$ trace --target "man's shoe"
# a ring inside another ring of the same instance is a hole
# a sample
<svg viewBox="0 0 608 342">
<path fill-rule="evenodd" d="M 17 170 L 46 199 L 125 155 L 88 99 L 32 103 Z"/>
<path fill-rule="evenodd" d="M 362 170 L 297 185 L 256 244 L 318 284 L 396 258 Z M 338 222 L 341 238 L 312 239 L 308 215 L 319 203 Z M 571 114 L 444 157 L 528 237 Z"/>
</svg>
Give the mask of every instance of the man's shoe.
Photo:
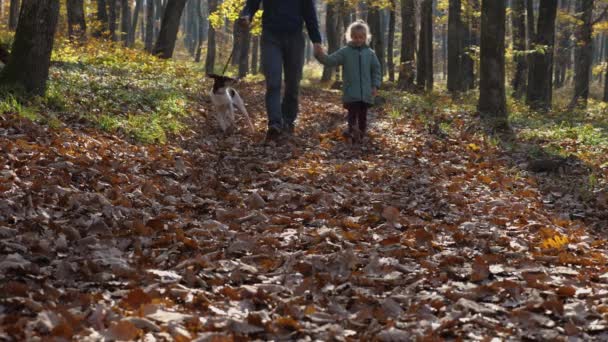
<svg viewBox="0 0 608 342">
<path fill-rule="evenodd" d="M 268 142 L 275 141 L 275 142 L 279 140 L 282 134 L 281 130 L 275 127 L 269 127 L 266 133 L 265 141 Z"/>
</svg>

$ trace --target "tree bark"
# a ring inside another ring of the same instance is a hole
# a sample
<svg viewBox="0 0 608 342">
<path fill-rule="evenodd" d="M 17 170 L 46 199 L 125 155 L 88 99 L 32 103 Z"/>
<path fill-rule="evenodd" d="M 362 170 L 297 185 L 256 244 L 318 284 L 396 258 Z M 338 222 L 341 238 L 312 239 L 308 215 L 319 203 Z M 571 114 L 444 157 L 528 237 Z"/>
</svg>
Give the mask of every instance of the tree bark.
<svg viewBox="0 0 608 342">
<path fill-rule="evenodd" d="M 249 71 L 249 55 L 251 39 L 250 29 L 241 28 L 241 37 L 239 50 L 238 61 L 238 77 L 241 78 L 245 77 Z"/>
<path fill-rule="evenodd" d="M 153 48 L 154 34 L 154 24 L 155 4 L 154 0 L 146 0 L 146 23 L 145 46 L 145 50 L 151 53 Z"/>
<path fill-rule="evenodd" d="M 480 62 L 480 90 L 478 108 L 482 118 L 490 121 L 494 128 L 507 128 L 507 117 L 505 87 L 505 30 L 506 8 L 504 1 L 488 0 L 482 0 Z"/>
<path fill-rule="evenodd" d="M 0 75 L 0 83 L 23 89 L 28 93 L 36 95 L 44 95 L 47 81 L 54 39 L 59 13 L 59 0 L 23 0 L 11 55 L 7 64 Z"/>
<path fill-rule="evenodd" d="M 9 29 L 13 31 L 15 30 L 17 26 L 20 13 L 20 0 L 10 0 L 9 24 Z"/>
<path fill-rule="evenodd" d="M 415 4 L 415 0 L 401 0 L 401 14 L 402 18 L 401 37 L 401 48 L 399 72 L 398 87 L 404 90 L 408 90 L 412 89 L 414 85 L 415 67 L 416 35 L 416 25 Z"/>
<path fill-rule="evenodd" d="M 448 66 L 447 86 L 447 90 L 455 94 L 464 90 L 463 67 L 462 61 L 464 50 L 463 51 L 464 41 L 464 28 L 461 16 L 461 0 L 449 0 L 448 25 L 448 58 L 447 62 Z"/>
<path fill-rule="evenodd" d="M 209 28 L 207 44 L 207 53 L 206 57 L 205 66 L 206 73 L 213 73 L 214 71 L 216 55 L 216 30 L 209 24 Z M 217 10 L 218 4 L 218 0 L 208 0 L 208 13 L 211 13 Z"/>
<path fill-rule="evenodd" d="M 417 77 L 417 83 L 418 87 L 427 91 L 431 91 L 433 88 L 433 34 L 432 25 L 433 23 L 432 0 L 423 0 L 421 6 L 421 19 L 419 45 L 418 54 Z"/>
<path fill-rule="evenodd" d="M 94 37 L 102 37 L 104 33 L 108 30 L 108 15 L 106 7 L 106 0 L 97 0 L 97 19 L 100 23 L 100 24 L 99 28 L 94 31 L 93 34 Z"/>
<path fill-rule="evenodd" d="M 513 0 L 511 13 L 512 25 L 513 46 L 514 52 L 515 73 L 512 82 L 513 92 L 513 96 L 518 99 L 522 98 L 526 91 L 527 69 L 526 56 L 523 54 L 526 49 L 526 33 L 525 10 L 525 4 L 524 0 Z"/>
<path fill-rule="evenodd" d="M 553 0 L 540 0 L 539 14 L 536 32 L 534 38 L 534 45 L 531 49 L 542 49 L 543 52 L 536 52 L 531 54 L 532 58 L 531 69 L 529 72 L 526 103 L 532 108 L 538 110 L 547 110 L 551 108 L 552 102 L 553 57 L 554 53 L 555 29 L 555 22 L 557 10 L 557 1 Z"/>
<path fill-rule="evenodd" d="M 391 0 L 391 5 L 389 9 L 389 22 L 387 50 L 387 64 L 389 80 L 391 82 L 395 82 L 395 75 L 394 52 L 394 45 L 396 25 L 396 0 Z"/>
<path fill-rule="evenodd" d="M 110 34 L 112 41 L 117 41 L 116 27 L 117 25 L 117 10 L 116 6 L 117 0 L 108 0 L 109 2 L 109 28 Z"/>
<path fill-rule="evenodd" d="M 586 107 L 589 94 L 589 87 L 591 71 L 592 55 L 592 16 L 594 4 L 594 0 L 577 0 L 576 5 L 576 12 L 581 15 L 582 22 L 576 28 L 575 35 L 576 39 L 575 50 L 575 61 L 574 66 L 575 72 L 574 79 L 575 83 L 574 94 L 569 107 L 579 106 Z"/>
<path fill-rule="evenodd" d="M 339 22 L 338 17 L 340 12 L 338 3 L 334 1 L 327 3 L 326 8 L 326 20 L 325 24 L 328 48 L 329 55 L 339 49 L 340 45 L 340 37 Z M 327 82 L 331 80 L 336 68 L 332 67 L 324 66 L 321 79 L 322 82 Z"/>
<path fill-rule="evenodd" d="M 368 24 L 370 27 L 371 34 L 372 36 L 371 47 L 375 52 L 380 62 L 381 66 L 381 75 L 383 75 L 386 70 L 385 45 L 383 31 L 382 18 L 381 13 L 381 9 L 375 6 L 370 6 L 368 14 Z"/>
<path fill-rule="evenodd" d="M 76 40 L 83 41 L 86 37 L 86 25 L 84 9 L 84 0 L 68 0 L 66 5 L 67 9 L 68 33 L 68 37 L 72 40 Z"/>
<path fill-rule="evenodd" d="M 252 48 L 251 68 L 251 73 L 255 75 L 258 74 L 259 66 L 258 68 L 259 60 L 259 51 L 260 39 L 258 36 L 254 36 L 256 37 L 253 37 Z"/>
<path fill-rule="evenodd" d="M 203 10 L 202 8 L 203 0 L 196 0 L 196 11 L 198 18 L 198 37 L 195 58 L 195 62 L 200 62 L 201 58 L 203 44 L 203 40 L 205 25 Z"/>
<path fill-rule="evenodd" d="M 143 1 L 144 0 L 136 0 L 136 4 L 133 13 L 133 20 L 131 25 L 130 26 L 127 43 L 127 46 L 131 47 L 134 45 L 136 36 L 137 27 L 139 20 L 139 16 L 142 9 Z"/>
<path fill-rule="evenodd" d="M 172 57 L 179 27 L 180 19 L 187 0 L 168 0 L 164 13 L 159 34 L 154 50 L 154 54 L 159 56 L 161 58 L 168 59 Z"/>
<path fill-rule="evenodd" d="M 126 47 L 128 45 L 128 38 L 130 30 L 131 24 L 131 15 L 130 0 L 121 0 L 121 11 L 122 9 L 121 18 L 121 30 L 120 39 Z"/>
</svg>

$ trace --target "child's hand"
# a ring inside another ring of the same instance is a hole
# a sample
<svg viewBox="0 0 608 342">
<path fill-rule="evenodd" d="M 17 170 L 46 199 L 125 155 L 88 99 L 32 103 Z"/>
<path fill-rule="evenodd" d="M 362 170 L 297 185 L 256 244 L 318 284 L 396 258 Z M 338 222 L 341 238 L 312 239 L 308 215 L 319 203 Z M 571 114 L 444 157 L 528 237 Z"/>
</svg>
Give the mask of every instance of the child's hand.
<svg viewBox="0 0 608 342">
<path fill-rule="evenodd" d="M 376 88 L 372 88 L 372 94 L 374 97 L 378 95 L 378 92 Z"/>
<path fill-rule="evenodd" d="M 314 46 L 314 56 L 317 57 L 325 56 L 326 55 L 325 51 L 323 47 L 320 43 L 315 43 Z"/>
</svg>

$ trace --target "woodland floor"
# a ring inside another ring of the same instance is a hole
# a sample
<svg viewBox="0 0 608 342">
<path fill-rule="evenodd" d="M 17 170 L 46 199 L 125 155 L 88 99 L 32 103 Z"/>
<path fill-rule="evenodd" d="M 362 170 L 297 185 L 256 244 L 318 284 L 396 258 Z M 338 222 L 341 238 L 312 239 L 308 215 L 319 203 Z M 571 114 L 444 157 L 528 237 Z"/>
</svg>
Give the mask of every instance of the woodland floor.
<svg viewBox="0 0 608 342">
<path fill-rule="evenodd" d="M 303 89 L 301 112 L 294 141 L 276 146 L 262 144 L 264 127 L 262 84 L 254 83 L 239 86 L 251 113 L 256 113 L 256 134 L 221 135 L 213 126 L 210 104 L 203 102 L 188 136 L 171 136 L 166 145 L 141 145 L 75 121 L 52 129 L 5 113 L 0 122 L 0 340 L 45 340 L 50 336 L 85 341 L 138 339 L 147 341 L 318 340 L 487 340 L 492 337 L 508 340 L 608 340 L 608 275 L 605 234 L 606 198 L 582 201 L 571 187 L 587 170 L 576 160 L 555 172 L 535 173 L 525 169 L 526 161 L 479 132 L 478 119 L 463 112 L 451 116 L 449 134 L 413 115 L 389 116 L 380 108 L 372 109 L 370 139 L 362 146 L 352 146 L 339 135 L 345 123 L 338 93 L 312 88 Z"/>
</svg>

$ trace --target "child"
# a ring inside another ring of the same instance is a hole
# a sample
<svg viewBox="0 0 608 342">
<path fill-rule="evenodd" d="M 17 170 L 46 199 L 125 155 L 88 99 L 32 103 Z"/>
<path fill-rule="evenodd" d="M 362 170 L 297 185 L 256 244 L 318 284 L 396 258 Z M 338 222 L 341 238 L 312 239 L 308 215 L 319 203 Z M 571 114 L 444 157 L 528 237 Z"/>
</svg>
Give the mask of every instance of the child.
<svg viewBox="0 0 608 342">
<path fill-rule="evenodd" d="M 346 134 L 357 144 L 365 134 L 367 122 L 367 108 L 374 103 L 374 98 L 381 83 L 381 66 L 375 53 L 368 45 L 371 38 L 368 25 L 363 20 L 358 20 L 349 25 L 345 35 L 347 45 L 328 56 L 323 50 L 315 56 L 324 66 L 343 66 L 343 97 L 344 107 L 348 112 L 348 130 Z"/>
</svg>

